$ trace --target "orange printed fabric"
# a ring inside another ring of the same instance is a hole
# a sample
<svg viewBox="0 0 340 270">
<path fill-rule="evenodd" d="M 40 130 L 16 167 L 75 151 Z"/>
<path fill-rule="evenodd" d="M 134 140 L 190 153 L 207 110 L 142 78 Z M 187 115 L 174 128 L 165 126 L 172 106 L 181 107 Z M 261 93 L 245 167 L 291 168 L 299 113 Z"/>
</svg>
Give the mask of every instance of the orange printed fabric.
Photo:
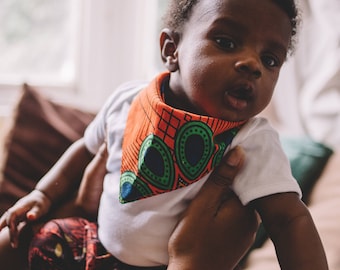
<svg viewBox="0 0 340 270">
<path fill-rule="evenodd" d="M 181 110 L 173 108 L 164 103 L 161 92 L 162 82 L 167 81 L 169 73 L 162 73 L 140 92 L 131 105 L 126 125 L 122 149 L 122 159 L 120 185 L 120 203 L 125 203 L 153 196 L 185 187 L 197 181 L 212 170 L 221 160 L 226 149 L 244 122 L 231 122 L 211 117 L 198 115 Z"/>
</svg>

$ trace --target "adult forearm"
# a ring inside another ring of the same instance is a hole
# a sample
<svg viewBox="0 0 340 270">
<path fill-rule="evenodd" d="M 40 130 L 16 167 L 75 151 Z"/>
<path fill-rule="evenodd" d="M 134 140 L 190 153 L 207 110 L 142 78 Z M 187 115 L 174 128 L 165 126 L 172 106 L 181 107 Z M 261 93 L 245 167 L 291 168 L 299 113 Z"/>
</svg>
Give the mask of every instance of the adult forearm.
<svg viewBox="0 0 340 270">
<path fill-rule="evenodd" d="M 64 153 L 54 166 L 50 169 L 48 173 L 40 180 L 35 188 L 41 191 L 54 203 L 65 197 L 76 189 L 79 185 L 83 171 L 92 158 L 92 155 L 88 151 L 85 146 L 83 139 L 80 139 L 70 146 L 68 150 Z"/>
</svg>

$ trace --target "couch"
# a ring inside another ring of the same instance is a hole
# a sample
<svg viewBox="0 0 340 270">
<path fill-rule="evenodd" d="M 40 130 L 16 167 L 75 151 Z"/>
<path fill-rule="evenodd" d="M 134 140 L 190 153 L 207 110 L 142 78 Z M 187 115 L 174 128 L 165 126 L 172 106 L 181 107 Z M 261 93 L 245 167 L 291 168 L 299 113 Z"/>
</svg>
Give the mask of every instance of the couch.
<svg viewBox="0 0 340 270">
<path fill-rule="evenodd" d="M 19 99 L 16 104 L 12 115 L 6 124 L 6 127 L 2 126 L 1 131 L 0 190 L 0 215 L 17 200 L 29 192 L 72 142 L 81 137 L 86 126 L 93 118 L 95 114 L 73 107 L 64 105 L 53 101 L 28 85 L 24 85 Z M 324 245 L 331 270 L 340 270 L 340 214 L 340 153 L 335 152 L 323 145 L 314 142 L 306 138 L 282 140 L 291 162 L 294 173 L 304 192 L 303 199 L 310 208 Z M 244 269 L 256 270 L 279 269 L 274 249 L 271 241 L 266 238 L 265 233 L 259 233 L 256 243 L 245 261 Z"/>
</svg>

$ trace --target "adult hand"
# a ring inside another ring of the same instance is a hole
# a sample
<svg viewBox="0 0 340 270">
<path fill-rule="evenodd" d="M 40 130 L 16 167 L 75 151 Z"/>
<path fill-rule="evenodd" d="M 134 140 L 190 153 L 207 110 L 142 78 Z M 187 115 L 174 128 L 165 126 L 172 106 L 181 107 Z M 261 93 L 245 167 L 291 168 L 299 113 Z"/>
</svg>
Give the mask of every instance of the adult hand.
<svg viewBox="0 0 340 270">
<path fill-rule="evenodd" d="M 51 206 L 51 202 L 49 198 L 45 194 L 38 190 L 34 190 L 24 197 L 19 200 L 9 209 L 1 216 L 0 221 L 0 232 L 3 228 L 8 227 L 9 229 L 10 237 L 10 241 L 13 248 L 15 248 L 18 246 L 19 230 L 19 226 L 21 222 L 31 221 L 35 221 L 48 212 Z"/>
<path fill-rule="evenodd" d="M 254 211 L 247 207 L 243 206 L 230 187 L 235 177 L 243 165 L 244 159 L 244 152 L 240 147 L 236 147 L 228 153 L 219 166 L 213 172 L 196 197 L 191 203 L 173 233 L 168 243 L 169 261 L 168 270 L 204 270 L 208 269 L 213 270 L 221 270 L 234 269 L 253 242 L 258 225 L 257 217 Z"/>
<path fill-rule="evenodd" d="M 93 159 L 88 165 L 85 170 L 77 195 L 75 202 L 76 206 L 83 216 L 92 219 L 96 219 L 98 211 L 100 199 L 103 189 L 103 181 L 105 176 L 107 172 L 106 168 L 106 164 L 108 156 L 107 148 L 107 144 L 103 143 L 97 153 Z"/>
</svg>

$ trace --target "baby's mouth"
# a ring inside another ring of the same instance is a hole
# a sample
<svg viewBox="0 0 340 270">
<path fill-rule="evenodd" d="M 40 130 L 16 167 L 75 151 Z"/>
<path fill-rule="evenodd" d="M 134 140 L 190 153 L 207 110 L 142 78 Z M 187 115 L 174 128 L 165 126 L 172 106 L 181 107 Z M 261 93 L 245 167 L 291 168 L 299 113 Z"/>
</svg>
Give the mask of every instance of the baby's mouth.
<svg viewBox="0 0 340 270">
<path fill-rule="evenodd" d="M 235 109 L 237 110 L 241 110 L 246 108 L 249 103 L 253 98 L 253 91 L 251 87 L 246 86 L 242 87 L 235 88 L 231 90 L 226 91 L 224 96 L 225 102 Z"/>
<path fill-rule="evenodd" d="M 235 88 L 226 92 L 230 93 L 228 94 L 238 99 L 249 101 L 250 100 L 253 98 L 253 92 L 254 92 L 252 87 L 250 86 L 242 86 Z"/>
</svg>

